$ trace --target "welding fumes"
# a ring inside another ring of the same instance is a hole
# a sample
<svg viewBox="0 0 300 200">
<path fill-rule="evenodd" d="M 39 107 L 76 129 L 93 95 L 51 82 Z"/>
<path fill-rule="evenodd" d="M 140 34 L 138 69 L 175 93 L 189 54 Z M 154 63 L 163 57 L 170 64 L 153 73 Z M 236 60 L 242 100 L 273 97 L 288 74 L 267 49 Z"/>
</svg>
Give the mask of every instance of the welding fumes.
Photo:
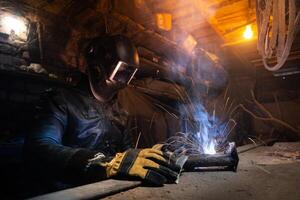
<svg viewBox="0 0 300 200">
<path fill-rule="evenodd" d="M 205 168 L 209 170 L 225 170 L 236 171 L 239 160 L 235 144 L 233 143 L 228 143 L 228 136 L 234 128 L 237 123 L 232 119 L 228 119 L 225 114 L 230 111 L 231 103 L 229 103 L 229 98 L 226 100 L 226 91 L 224 97 L 225 102 L 223 107 L 218 105 L 217 107 L 221 107 L 221 114 L 219 117 L 216 115 L 216 103 L 210 113 L 207 107 L 209 99 L 207 91 L 213 89 L 212 86 L 216 88 L 224 88 L 227 82 L 227 73 L 218 62 L 218 59 L 213 60 L 207 56 L 211 54 L 205 53 L 195 58 L 194 67 L 195 70 L 190 75 L 197 81 L 206 87 L 206 91 L 195 84 L 188 95 L 188 103 L 181 105 L 180 110 L 181 116 L 184 118 L 182 126 L 182 133 L 179 134 L 171 138 L 167 141 L 167 149 L 180 158 L 184 155 L 188 157 L 183 167 L 184 171 L 192 171 Z"/>
<path fill-rule="evenodd" d="M 227 82 L 227 73 L 219 63 L 219 58 L 215 54 L 208 52 L 201 48 L 194 51 L 194 57 L 190 67 L 192 71 L 188 73 L 196 83 L 190 89 L 188 96 L 189 102 L 180 106 L 180 112 L 184 121 L 181 127 L 181 131 L 185 134 L 186 137 L 191 138 L 194 144 L 191 151 L 203 154 L 216 154 L 218 146 L 217 138 L 222 138 L 226 137 L 226 134 L 229 129 L 226 128 L 226 121 L 221 121 L 216 114 L 215 107 L 211 113 L 205 107 L 205 100 L 209 95 L 210 91 L 216 88 L 224 88 Z"/>
<path fill-rule="evenodd" d="M 215 137 L 217 136 L 219 128 L 217 126 L 217 122 L 216 124 L 217 119 L 213 116 L 210 116 L 208 112 L 205 109 L 200 103 L 196 103 L 194 107 L 195 107 L 195 111 L 194 111 L 193 115 L 196 125 L 196 136 L 197 142 L 199 142 L 199 147 L 199 151 L 204 153 L 207 154 L 215 154 L 216 152 L 216 142 Z"/>
</svg>

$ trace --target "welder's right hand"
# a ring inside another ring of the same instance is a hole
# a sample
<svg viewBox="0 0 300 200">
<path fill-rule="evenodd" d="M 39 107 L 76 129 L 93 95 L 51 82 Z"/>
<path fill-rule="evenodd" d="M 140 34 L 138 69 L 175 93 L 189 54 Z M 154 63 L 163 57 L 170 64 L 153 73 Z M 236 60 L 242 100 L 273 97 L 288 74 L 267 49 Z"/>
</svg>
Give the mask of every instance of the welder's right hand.
<svg viewBox="0 0 300 200">
<path fill-rule="evenodd" d="M 122 153 L 118 153 L 109 163 L 105 163 L 106 171 L 107 177 L 121 176 L 134 177 L 138 177 L 142 178 L 145 182 L 156 185 L 162 185 L 167 182 L 174 182 L 177 178 L 178 174 L 180 170 L 180 167 L 167 161 L 167 160 L 164 156 L 162 151 L 155 149 L 147 148 L 149 149 L 130 149 Z"/>
</svg>

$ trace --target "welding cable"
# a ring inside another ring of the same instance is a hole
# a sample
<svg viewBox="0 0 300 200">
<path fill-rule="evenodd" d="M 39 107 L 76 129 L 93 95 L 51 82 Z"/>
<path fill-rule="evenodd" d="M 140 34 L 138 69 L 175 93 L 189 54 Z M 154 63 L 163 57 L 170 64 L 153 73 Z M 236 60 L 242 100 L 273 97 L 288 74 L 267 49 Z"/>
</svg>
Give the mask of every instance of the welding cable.
<svg viewBox="0 0 300 200">
<path fill-rule="evenodd" d="M 288 7 L 286 7 L 286 1 L 278 0 L 258 0 L 257 3 L 256 16 L 257 14 L 258 42 L 257 47 L 259 52 L 262 56 L 263 63 L 266 69 L 270 71 L 276 71 L 280 69 L 284 64 L 288 57 L 294 40 L 300 28 L 300 12 L 297 13 L 295 0 L 289 0 Z M 267 59 L 270 59 L 274 54 L 277 58 L 277 62 L 274 66 L 270 66 L 267 62 Z M 288 23 L 286 26 L 286 17 L 288 14 Z"/>
</svg>

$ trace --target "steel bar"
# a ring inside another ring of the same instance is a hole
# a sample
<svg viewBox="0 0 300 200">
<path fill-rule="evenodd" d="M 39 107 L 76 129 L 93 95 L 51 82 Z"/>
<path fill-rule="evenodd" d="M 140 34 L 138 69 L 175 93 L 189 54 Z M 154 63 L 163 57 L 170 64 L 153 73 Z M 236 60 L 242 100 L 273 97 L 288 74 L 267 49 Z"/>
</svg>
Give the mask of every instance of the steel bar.
<svg viewBox="0 0 300 200">
<path fill-rule="evenodd" d="M 227 154 L 222 154 L 208 155 L 202 154 L 204 155 L 190 156 L 184 166 L 184 170 L 186 171 L 197 170 L 197 168 L 206 168 L 208 169 L 210 167 L 217 168 L 221 168 L 225 170 L 236 171 L 237 162 L 231 155 Z"/>
<path fill-rule="evenodd" d="M 228 143 L 228 144 L 224 152 L 224 153 L 211 154 L 191 155 L 189 157 L 183 167 L 185 171 L 191 171 L 196 170 L 203 167 L 209 169 L 209 168 L 214 169 L 216 168 L 236 172 L 239 160 L 239 159 L 236 147 L 234 142 L 230 142 L 232 143 Z"/>
</svg>

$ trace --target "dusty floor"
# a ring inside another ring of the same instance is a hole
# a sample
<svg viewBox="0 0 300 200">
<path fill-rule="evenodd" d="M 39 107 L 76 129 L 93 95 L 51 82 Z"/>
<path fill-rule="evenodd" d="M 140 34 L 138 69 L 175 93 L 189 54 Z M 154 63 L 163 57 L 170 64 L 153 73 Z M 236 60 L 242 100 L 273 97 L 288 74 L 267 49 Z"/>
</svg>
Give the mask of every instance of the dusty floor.
<svg viewBox="0 0 300 200">
<path fill-rule="evenodd" d="M 300 164 L 299 160 L 300 142 L 293 145 L 289 144 L 276 144 L 272 147 L 262 147 L 240 154 L 240 161 L 239 168 L 237 173 L 229 172 L 194 172 L 184 173 L 181 178 L 179 184 L 173 184 L 158 188 L 153 188 L 141 187 L 107 197 L 106 199 L 122 200 L 126 199 L 131 200 L 136 199 L 140 200 L 149 199 L 172 199 L 176 200 L 185 199 L 190 199 L 213 200 L 218 199 L 243 200 L 247 199 L 264 200 L 269 199 L 276 200 L 283 199 L 300 200 Z"/>
</svg>

